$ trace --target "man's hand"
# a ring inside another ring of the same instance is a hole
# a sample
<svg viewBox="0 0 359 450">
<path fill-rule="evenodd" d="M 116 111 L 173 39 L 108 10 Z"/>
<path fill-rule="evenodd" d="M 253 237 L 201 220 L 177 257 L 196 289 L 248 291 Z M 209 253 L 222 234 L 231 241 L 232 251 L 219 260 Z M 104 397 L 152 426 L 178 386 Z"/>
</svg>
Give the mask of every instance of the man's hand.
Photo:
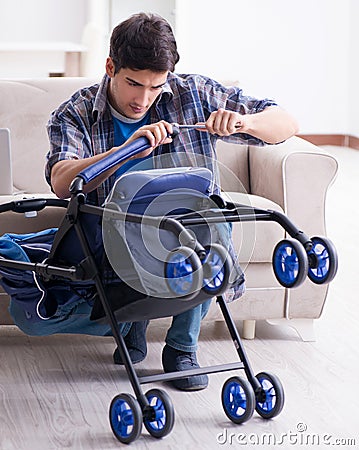
<svg viewBox="0 0 359 450">
<path fill-rule="evenodd" d="M 138 154 L 133 157 L 133 159 L 138 158 L 142 158 L 148 156 L 154 149 L 160 145 L 170 143 L 172 142 L 172 138 L 170 137 L 173 132 L 173 128 L 171 124 L 165 121 L 161 121 L 153 124 L 146 125 L 138 129 L 126 142 L 127 144 L 141 137 L 145 137 L 149 140 L 151 147 Z"/>
<path fill-rule="evenodd" d="M 235 133 L 242 132 L 246 121 L 246 117 L 236 112 L 230 111 L 223 109 L 219 109 L 218 111 L 212 112 L 209 118 L 206 122 L 206 127 L 208 132 L 222 136 L 228 136 Z"/>
<path fill-rule="evenodd" d="M 257 113 L 241 115 L 240 113 L 221 109 L 212 113 L 205 123 L 206 127 L 205 131 L 222 136 L 228 136 L 237 133 L 245 133 L 257 138 L 269 144 L 274 144 L 282 142 L 294 135 L 298 132 L 298 125 L 294 118 L 281 108 L 273 105 L 266 108 L 262 111 Z"/>
</svg>

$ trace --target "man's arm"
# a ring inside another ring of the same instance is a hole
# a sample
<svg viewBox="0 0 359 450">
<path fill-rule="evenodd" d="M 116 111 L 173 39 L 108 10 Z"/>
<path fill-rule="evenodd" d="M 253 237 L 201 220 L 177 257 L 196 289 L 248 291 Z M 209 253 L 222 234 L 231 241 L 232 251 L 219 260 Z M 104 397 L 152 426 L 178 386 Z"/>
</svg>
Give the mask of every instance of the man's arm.
<svg viewBox="0 0 359 450">
<path fill-rule="evenodd" d="M 157 146 L 172 142 L 172 140 L 169 136 L 173 133 L 172 125 L 164 121 L 144 126 L 139 129 L 120 147 L 114 147 L 107 152 L 83 159 L 74 159 L 62 160 L 55 163 L 51 170 L 51 186 L 54 193 L 60 198 L 68 198 L 70 195 L 69 188 L 71 183 L 79 172 L 107 156 L 140 137 L 147 137 L 151 146 L 149 148 L 129 159 L 143 158 L 149 155 Z M 108 170 L 84 187 L 84 192 L 87 193 L 92 191 L 111 175 L 123 164 L 128 160 L 128 159 Z"/>
<path fill-rule="evenodd" d="M 116 150 L 118 148 L 113 148 L 107 152 L 83 159 L 71 159 L 58 161 L 51 169 L 51 186 L 54 193 L 60 198 L 64 199 L 70 196 L 69 188 L 71 183 L 78 173 Z M 111 169 L 105 172 L 94 180 L 84 186 L 84 192 L 87 193 L 93 190 L 107 178 L 113 174 L 117 169 L 117 165 Z"/>
<path fill-rule="evenodd" d="M 220 109 L 212 113 L 206 123 L 206 127 L 208 132 L 222 136 L 228 136 L 237 133 L 245 133 L 255 137 L 269 144 L 275 144 L 284 141 L 298 132 L 298 127 L 297 123 L 293 117 L 283 109 L 277 106 L 270 106 L 258 113 L 242 115 L 236 112 Z"/>
</svg>

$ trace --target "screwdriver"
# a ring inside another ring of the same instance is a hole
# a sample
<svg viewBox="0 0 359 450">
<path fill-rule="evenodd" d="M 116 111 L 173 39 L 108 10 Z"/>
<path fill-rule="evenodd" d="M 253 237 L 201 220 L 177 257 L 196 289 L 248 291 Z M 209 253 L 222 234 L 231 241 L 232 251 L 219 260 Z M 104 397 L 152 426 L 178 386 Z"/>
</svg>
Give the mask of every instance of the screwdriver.
<svg viewBox="0 0 359 450">
<path fill-rule="evenodd" d="M 179 129 L 179 130 L 184 129 L 206 129 L 206 125 L 205 124 L 189 125 L 185 124 L 181 125 L 177 123 L 172 123 L 172 126 Z"/>
<path fill-rule="evenodd" d="M 195 124 L 191 125 L 183 124 L 181 125 L 177 123 L 172 123 L 173 129 L 173 136 L 174 136 L 178 135 L 181 131 L 182 130 L 201 129 L 206 129 L 206 125 L 204 124 Z M 241 124 L 239 121 L 236 125 L 236 128 L 241 128 Z"/>
</svg>

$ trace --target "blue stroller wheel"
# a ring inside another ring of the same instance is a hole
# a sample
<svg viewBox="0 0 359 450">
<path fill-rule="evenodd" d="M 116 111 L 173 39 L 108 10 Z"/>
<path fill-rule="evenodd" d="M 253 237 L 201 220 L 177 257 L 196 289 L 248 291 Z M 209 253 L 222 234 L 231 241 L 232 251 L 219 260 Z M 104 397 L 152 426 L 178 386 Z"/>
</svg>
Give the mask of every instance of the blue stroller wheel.
<svg viewBox="0 0 359 450">
<path fill-rule="evenodd" d="M 110 406 L 109 417 L 112 430 L 118 440 L 123 443 L 128 444 L 136 440 L 141 435 L 142 421 L 142 412 L 138 402 L 131 394 L 120 394 L 113 398 Z"/>
<path fill-rule="evenodd" d="M 274 249 L 272 262 L 275 275 L 281 285 L 287 288 L 297 287 L 303 283 L 308 273 L 308 258 L 303 246 L 296 240 L 288 238 L 290 239 L 285 239 L 279 242 Z"/>
<path fill-rule="evenodd" d="M 308 259 L 309 263 L 308 276 L 313 283 L 320 284 L 328 283 L 333 280 L 336 274 L 338 266 L 338 259 L 336 250 L 334 245 L 328 238 L 315 236 L 311 240 L 313 245 L 312 249 L 308 253 Z"/>
<path fill-rule="evenodd" d="M 173 405 L 171 400 L 167 393 L 159 389 L 151 389 L 145 394 L 148 400 L 150 408 L 149 408 L 147 413 L 144 414 L 144 425 L 148 432 L 155 438 L 162 438 L 170 433 L 174 425 L 174 418 L 175 418 Z"/>
<path fill-rule="evenodd" d="M 222 294 L 226 291 L 232 267 L 232 264 L 224 247 L 218 244 L 213 244 L 205 246 L 206 254 L 207 254 L 203 265 L 204 277 L 202 290 L 206 293 L 212 296 L 217 296 Z"/>
<path fill-rule="evenodd" d="M 196 253 L 188 247 L 183 246 L 175 249 L 170 252 L 164 265 L 164 275 L 167 284 L 172 293 L 177 297 L 184 297 L 187 299 L 193 298 L 198 292 L 201 289 L 203 281 L 203 273 L 201 261 Z"/>
<path fill-rule="evenodd" d="M 231 421 L 237 424 L 240 424 L 245 422 L 251 418 L 254 412 L 255 406 L 255 396 L 252 387 L 248 381 L 239 377 L 235 376 L 228 379 L 225 383 L 222 389 L 222 405 L 227 416 Z"/>
<path fill-rule="evenodd" d="M 279 379 L 274 375 L 269 373 L 262 372 L 255 376 L 261 385 L 262 389 L 256 395 L 256 405 L 255 409 L 260 416 L 266 419 L 269 419 L 279 415 L 283 408 L 284 404 L 284 391 L 281 383 Z"/>
</svg>

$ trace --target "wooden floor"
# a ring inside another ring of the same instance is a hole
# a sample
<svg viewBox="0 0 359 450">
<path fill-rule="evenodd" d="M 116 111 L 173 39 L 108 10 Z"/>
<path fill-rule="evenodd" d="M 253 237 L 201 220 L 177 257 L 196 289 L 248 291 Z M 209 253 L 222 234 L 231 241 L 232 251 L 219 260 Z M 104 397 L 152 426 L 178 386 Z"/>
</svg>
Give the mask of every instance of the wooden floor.
<svg viewBox="0 0 359 450">
<path fill-rule="evenodd" d="M 359 247 L 358 213 L 359 183 L 358 178 L 359 152 L 343 148 L 327 147 L 329 151 L 336 155 L 340 163 L 340 173 L 328 196 L 329 205 L 327 213 L 328 233 L 337 246 L 340 260 L 338 275 L 331 285 L 329 296 L 323 315 L 316 323 L 316 342 L 302 342 L 293 329 L 275 327 L 259 322 L 255 341 L 243 341 L 254 371 L 266 370 L 277 374 L 283 383 L 286 395 L 285 406 L 280 416 L 270 421 L 265 421 L 255 414 L 251 420 L 242 426 L 236 426 L 227 419 L 221 405 L 220 394 L 223 383 L 232 373 L 223 373 L 210 376 L 210 386 L 204 391 L 189 393 L 178 392 L 164 384 L 155 386 L 165 389 L 174 403 L 176 420 L 172 433 L 160 441 L 150 437 L 144 428 L 141 437 L 130 447 L 136 449 L 206 449 L 229 448 L 277 449 L 306 448 L 327 449 L 329 445 L 344 449 L 359 448 L 358 415 L 359 353 L 359 273 L 357 267 L 357 255 Z M 125 372 L 112 364 L 113 339 L 82 336 L 54 336 L 43 338 L 29 338 L 13 327 L 2 326 L 0 330 L 0 450 L 22 450 L 83 449 L 104 450 L 124 447 L 113 435 L 109 425 L 108 412 L 111 399 L 120 392 L 132 393 Z M 202 330 L 199 357 L 201 364 L 212 365 L 237 360 L 234 348 L 223 323 L 204 323 Z M 161 370 L 160 357 L 168 320 L 152 321 L 149 330 L 149 353 L 147 359 L 136 367 L 139 373 L 152 373 Z"/>
</svg>

